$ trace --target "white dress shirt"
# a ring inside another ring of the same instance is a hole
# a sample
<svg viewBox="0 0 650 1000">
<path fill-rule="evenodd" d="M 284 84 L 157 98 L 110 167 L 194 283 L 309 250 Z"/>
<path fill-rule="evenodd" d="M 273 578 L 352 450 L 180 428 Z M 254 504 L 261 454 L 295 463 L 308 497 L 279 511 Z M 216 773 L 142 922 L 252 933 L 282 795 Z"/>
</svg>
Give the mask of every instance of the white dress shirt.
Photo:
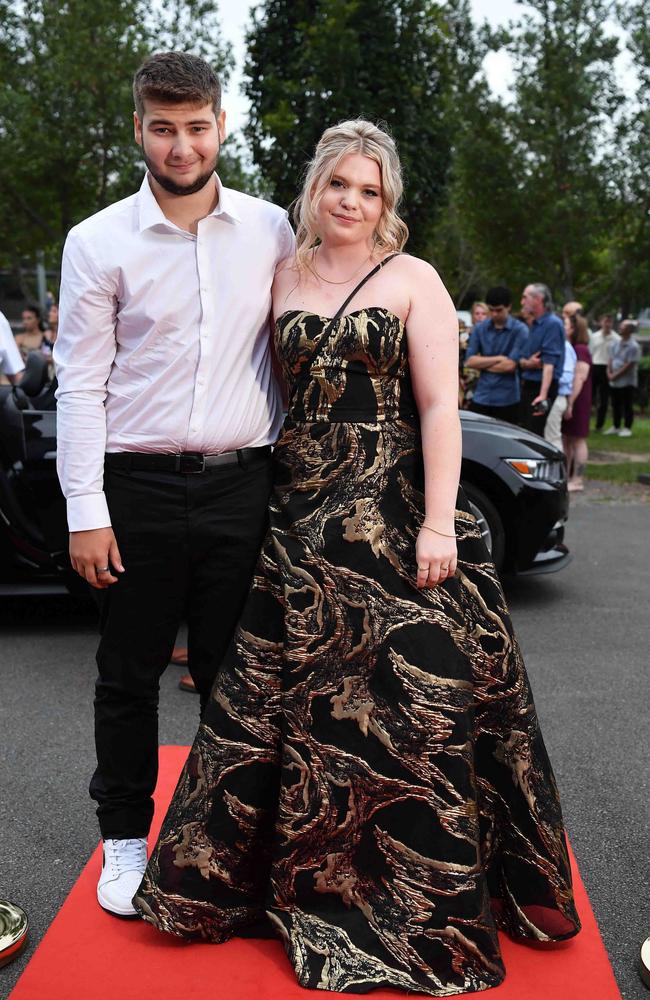
<svg viewBox="0 0 650 1000">
<path fill-rule="evenodd" d="M 145 176 L 139 192 L 97 213 L 70 230 L 63 253 L 59 329 L 54 351 L 58 382 L 58 473 L 67 502 L 69 530 L 74 531 L 110 526 L 110 518 L 103 490 L 104 453 L 126 451 L 168 453 L 191 451 L 209 454 L 275 442 L 282 420 L 281 397 L 271 366 L 270 335 L 271 286 L 277 264 L 294 250 L 294 237 L 285 211 L 272 204 L 223 187 L 215 177 L 220 197 L 214 211 L 199 222 L 196 237 L 165 218 Z"/>
<path fill-rule="evenodd" d="M 620 335 L 613 330 L 607 335 L 602 328 L 597 331 L 590 334 L 590 341 L 589 346 L 593 364 L 604 365 L 608 364 L 610 346 L 618 343 L 621 339 Z"/>
<path fill-rule="evenodd" d="M 17 374 L 23 370 L 25 366 L 10 325 L 3 313 L 0 312 L 0 372 L 4 372 L 7 375 L 13 375 Z"/>
</svg>

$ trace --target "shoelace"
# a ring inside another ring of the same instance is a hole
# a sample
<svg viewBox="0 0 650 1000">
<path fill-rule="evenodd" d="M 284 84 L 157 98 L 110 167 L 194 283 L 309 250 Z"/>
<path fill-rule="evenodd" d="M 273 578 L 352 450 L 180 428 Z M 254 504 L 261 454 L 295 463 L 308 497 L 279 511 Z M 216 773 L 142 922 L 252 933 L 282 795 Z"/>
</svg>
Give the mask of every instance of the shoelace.
<svg viewBox="0 0 650 1000">
<path fill-rule="evenodd" d="M 118 875 L 128 871 L 140 869 L 146 862 L 146 841 L 141 839 L 129 839 L 122 842 L 118 849 L 113 842 L 105 841 L 104 848 L 106 862 Z"/>
</svg>

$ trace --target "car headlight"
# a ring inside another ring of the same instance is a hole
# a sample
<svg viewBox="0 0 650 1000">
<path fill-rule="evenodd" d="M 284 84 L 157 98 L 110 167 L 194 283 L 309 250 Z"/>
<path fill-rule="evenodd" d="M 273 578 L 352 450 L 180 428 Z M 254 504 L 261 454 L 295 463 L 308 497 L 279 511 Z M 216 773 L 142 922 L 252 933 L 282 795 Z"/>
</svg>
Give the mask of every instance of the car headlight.
<svg viewBox="0 0 650 1000">
<path fill-rule="evenodd" d="M 557 482 L 564 481 L 566 477 L 565 463 L 561 460 L 511 458 L 505 460 L 508 465 L 524 478 L 548 482 Z"/>
</svg>

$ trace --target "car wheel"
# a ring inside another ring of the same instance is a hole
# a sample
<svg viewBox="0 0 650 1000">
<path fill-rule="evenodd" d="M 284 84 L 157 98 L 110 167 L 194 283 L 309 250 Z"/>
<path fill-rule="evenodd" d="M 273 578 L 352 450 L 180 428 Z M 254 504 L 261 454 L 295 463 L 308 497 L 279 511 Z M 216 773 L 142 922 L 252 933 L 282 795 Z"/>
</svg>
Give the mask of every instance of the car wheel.
<svg viewBox="0 0 650 1000">
<path fill-rule="evenodd" d="M 467 497 L 470 509 L 476 519 L 484 541 L 492 557 L 497 571 L 501 569 L 504 560 L 505 548 L 505 533 L 502 521 L 498 511 L 490 499 L 480 490 L 472 484 L 460 483 Z"/>
</svg>

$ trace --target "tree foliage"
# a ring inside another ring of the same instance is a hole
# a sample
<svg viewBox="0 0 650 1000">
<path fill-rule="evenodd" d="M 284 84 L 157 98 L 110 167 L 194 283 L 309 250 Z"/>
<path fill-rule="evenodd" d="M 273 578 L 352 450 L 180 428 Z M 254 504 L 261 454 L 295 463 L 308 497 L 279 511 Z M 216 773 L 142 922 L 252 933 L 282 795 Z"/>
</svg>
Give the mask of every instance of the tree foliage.
<svg viewBox="0 0 650 1000">
<path fill-rule="evenodd" d="M 577 297 L 593 309 L 620 307 L 626 314 L 649 304 L 650 274 L 650 32 L 647 0 L 570 0 L 519 0 L 520 16 L 499 32 L 473 25 L 467 0 L 264 0 L 254 10 L 248 33 L 244 90 L 249 99 L 248 150 L 235 137 L 224 148 L 219 172 L 227 184 L 267 195 L 286 207 L 297 197 L 304 169 L 324 128 L 337 121 L 361 116 L 386 125 L 397 140 L 405 175 L 404 215 L 412 233 L 408 248 L 435 262 L 459 305 L 484 294 L 488 284 L 505 282 L 516 290 L 531 279 L 547 282 L 559 298 Z M 70 225 L 136 188 L 143 173 L 139 150 L 133 143 L 131 78 L 146 53 L 177 48 L 203 55 L 226 79 L 232 62 L 220 33 L 217 0 L 62 0 L 0 0 L 0 223 L 3 233 L 0 266 L 31 259 L 42 248 L 54 267 Z M 507 50 L 514 66 L 514 84 L 509 99 L 498 98 L 488 87 L 482 61 L 489 50 Z M 621 44 L 628 46 L 639 80 L 635 100 L 624 102 L 612 65 Z M 613 35 L 611 18 L 616 17 L 625 34 Z"/>
<path fill-rule="evenodd" d="M 407 189 L 404 214 L 411 231 L 410 247 L 422 250 L 444 196 L 451 155 L 452 120 L 449 113 L 454 89 L 454 71 L 460 64 L 458 49 L 467 19 L 467 4 L 455 2 L 439 5 L 426 0 L 267 0 L 256 12 L 248 37 L 245 91 L 252 105 L 247 131 L 254 158 L 278 203 L 288 205 L 296 198 L 305 167 L 324 128 L 339 121 L 360 117 L 387 125 L 399 145 Z"/>
<path fill-rule="evenodd" d="M 618 123 L 616 148 L 612 181 L 615 191 L 616 217 L 607 256 L 611 281 L 606 293 L 610 299 L 619 303 L 624 314 L 634 312 L 650 303 L 650 12 L 645 0 L 620 5 L 621 21 L 629 33 L 629 48 L 639 83 L 635 101 L 626 107 Z"/>
<path fill-rule="evenodd" d="M 514 64 L 514 91 L 511 103 L 496 100 L 479 81 L 467 102 L 457 145 L 449 203 L 456 208 L 463 241 L 473 248 L 474 270 L 489 280 L 507 280 L 516 287 L 534 279 L 548 283 L 561 299 L 595 295 L 603 280 L 603 245 L 607 240 L 616 210 L 609 183 L 608 157 L 602 156 L 607 140 L 607 127 L 623 102 L 611 66 L 618 50 L 618 40 L 605 30 L 611 6 L 603 0 L 530 0 L 520 21 L 491 36 L 491 46 L 508 48 Z"/>
<path fill-rule="evenodd" d="M 153 9 L 142 0 L 65 0 L 24 0 L 19 6 L 12 0 L 0 0 L 0 134 L 3 154 L 0 160 L 0 223 L 3 233 L 2 257 L 5 264 L 14 264 L 24 257 L 31 259 L 37 249 L 47 249 L 49 262 L 57 267 L 62 242 L 72 224 L 136 189 L 142 176 L 141 153 L 133 140 L 131 83 L 135 69 L 149 52 L 176 47 L 206 56 L 223 76 L 231 64 L 219 38 L 216 3 L 193 0 L 166 0 Z M 230 162 L 237 169 L 237 156 Z"/>
</svg>

